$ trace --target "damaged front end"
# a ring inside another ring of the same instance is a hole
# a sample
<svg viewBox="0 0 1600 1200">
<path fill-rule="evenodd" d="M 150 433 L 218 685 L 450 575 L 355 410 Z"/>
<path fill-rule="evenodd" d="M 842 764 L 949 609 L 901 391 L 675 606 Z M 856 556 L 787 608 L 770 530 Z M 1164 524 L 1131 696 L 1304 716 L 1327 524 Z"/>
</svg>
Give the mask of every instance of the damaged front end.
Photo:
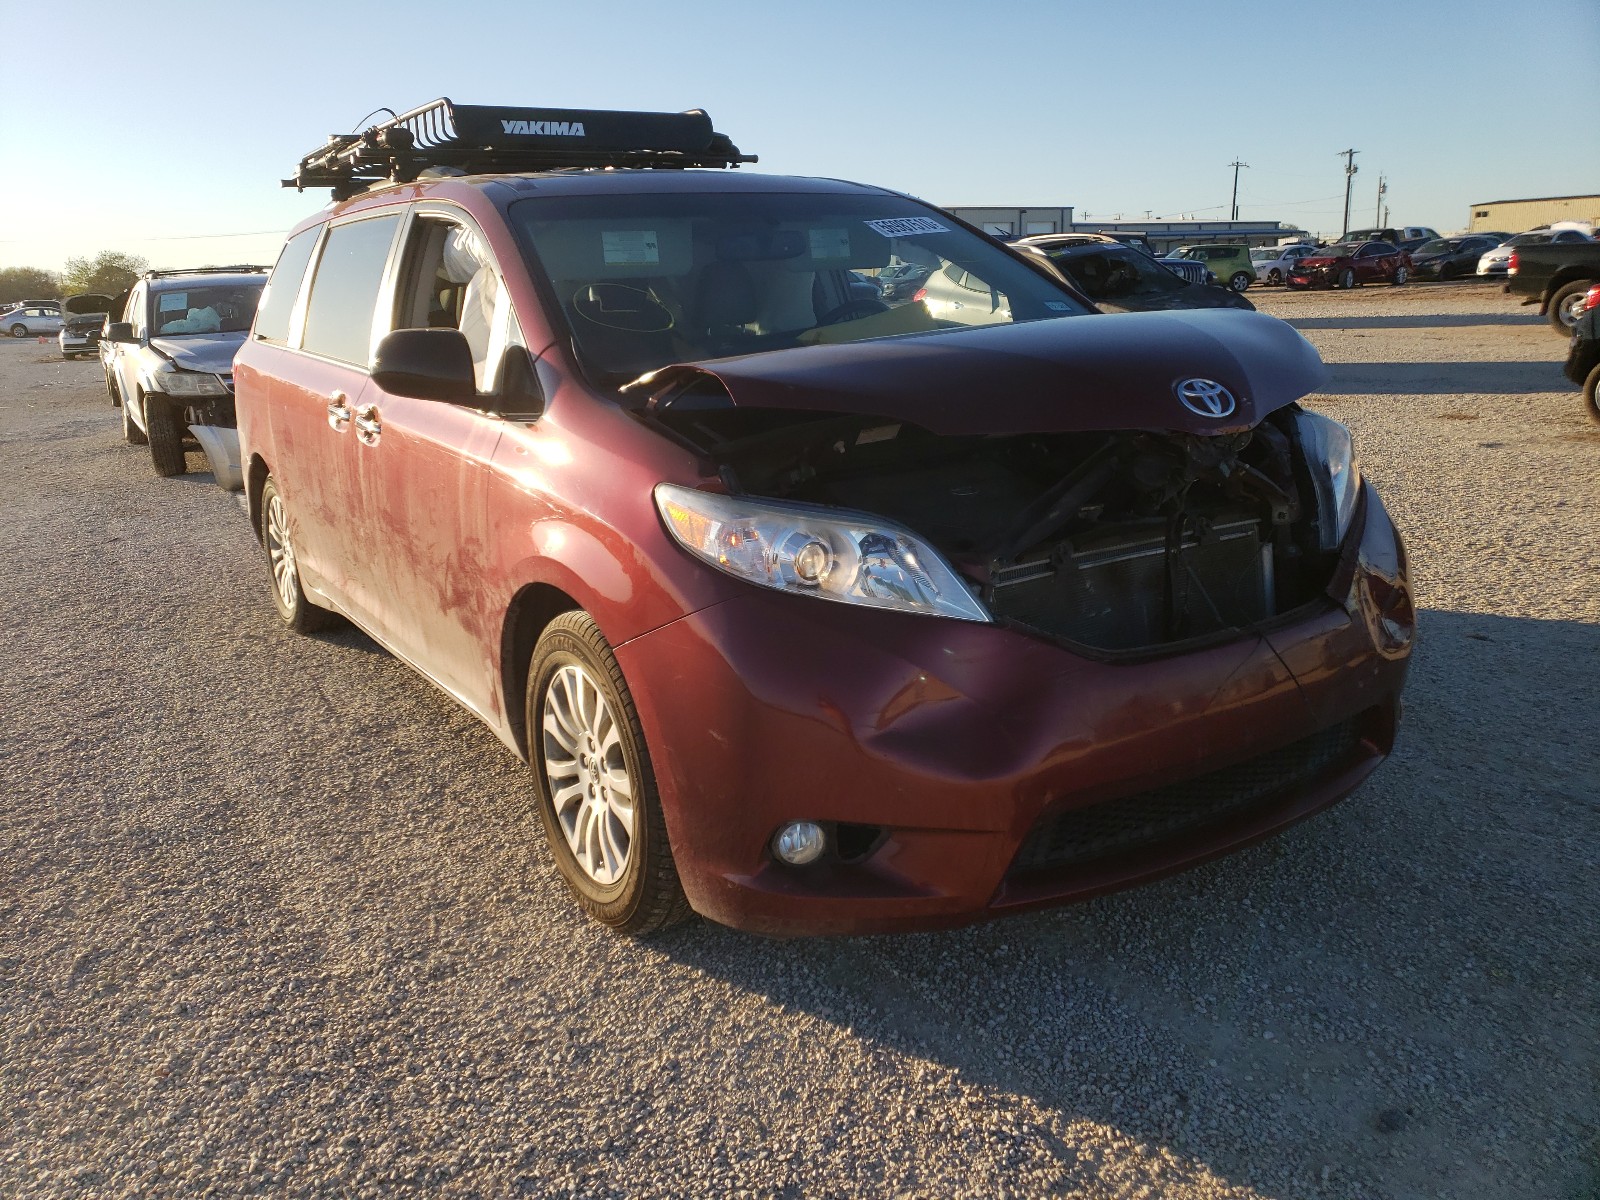
<svg viewBox="0 0 1600 1200">
<path fill-rule="evenodd" d="M 1345 453 L 1330 466 L 1328 451 L 1349 444 L 1340 426 L 1292 406 L 1273 413 L 1252 430 L 1209 437 L 1185 433 L 1113 432 L 941 437 L 909 424 L 865 417 L 698 409 L 680 411 L 668 402 L 653 417 L 712 459 L 730 496 L 709 501 L 718 511 L 699 513 L 719 523 L 702 558 L 753 581 L 818 596 L 1021 626 L 1074 647 L 1106 654 L 1146 654 L 1234 633 L 1295 610 L 1323 595 L 1337 573 L 1339 550 L 1360 487 L 1354 464 Z M 866 587 L 860 597 L 828 593 L 836 575 Z M 673 495 L 674 513 L 706 508 L 708 499 Z M 689 516 L 667 516 L 681 542 Z"/>
<path fill-rule="evenodd" d="M 826 388 L 791 408 L 740 373 L 755 358 L 669 370 L 641 415 L 714 463 L 726 496 L 663 485 L 657 501 L 676 539 L 711 565 L 764 586 L 836 600 L 1015 626 L 1098 657 L 1161 655 L 1257 629 L 1337 593 L 1341 553 L 1362 489 L 1347 429 L 1294 403 L 1281 376 L 1270 403 L 1247 373 L 1230 396 L 1250 397 L 1254 409 L 1211 429 L 1168 388 L 1171 429 L 1150 428 L 1159 406 L 1137 400 L 1127 406 L 1146 428 L 1112 429 L 1103 410 L 1079 422 L 1056 401 L 1052 416 L 1013 389 L 1004 432 L 971 432 L 981 417 L 937 433 L 902 415 L 908 405 L 887 405 L 893 412 L 825 411 Z"/>
</svg>

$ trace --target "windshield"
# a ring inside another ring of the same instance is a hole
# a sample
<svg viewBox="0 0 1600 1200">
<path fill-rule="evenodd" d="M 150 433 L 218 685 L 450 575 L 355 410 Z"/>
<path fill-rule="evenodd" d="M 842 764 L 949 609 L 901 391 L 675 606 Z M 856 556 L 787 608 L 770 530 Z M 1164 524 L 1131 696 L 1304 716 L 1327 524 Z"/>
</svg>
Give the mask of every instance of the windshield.
<svg viewBox="0 0 1600 1200">
<path fill-rule="evenodd" d="M 1311 257 L 1339 257 L 1353 255 L 1358 247 L 1358 243 L 1337 243 L 1317 249 Z"/>
<path fill-rule="evenodd" d="M 1273 261 L 1281 256 L 1282 251 L 1270 249 L 1253 249 L 1250 253 L 1250 257 L 1253 262 Z"/>
<path fill-rule="evenodd" d="M 1459 249 L 1461 245 L 1460 239 L 1441 239 L 1429 240 L 1418 247 L 1416 253 L 1422 255 L 1448 253 Z"/>
<path fill-rule="evenodd" d="M 1076 282 L 1090 298 L 1100 302 L 1136 295 L 1181 290 L 1193 286 L 1167 268 L 1128 247 L 1109 246 L 1092 250 L 1068 250 L 1052 256 L 1052 260 Z"/>
<path fill-rule="evenodd" d="M 261 296 L 265 278 L 261 281 L 196 286 L 183 289 L 170 289 L 152 292 L 150 299 L 150 328 L 153 336 L 169 336 L 189 334 L 248 332 Z"/>
<path fill-rule="evenodd" d="M 1503 247 L 1512 247 L 1526 245 L 1546 244 L 1552 241 L 1554 235 L 1549 232 L 1529 232 L 1516 235 L 1502 244 Z"/>
<path fill-rule="evenodd" d="M 667 364 L 810 345 L 856 341 L 968 326 L 1075 316 L 1090 311 L 1069 293 L 993 244 L 923 206 L 894 196 L 802 193 L 649 193 L 527 199 L 510 207 L 513 224 L 523 233 L 572 328 L 580 357 L 597 381 L 617 386 Z M 909 295 L 886 300 L 878 284 L 863 288 L 852 272 L 870 279 L 897 265 L 929 271 Z"/>
</svg>

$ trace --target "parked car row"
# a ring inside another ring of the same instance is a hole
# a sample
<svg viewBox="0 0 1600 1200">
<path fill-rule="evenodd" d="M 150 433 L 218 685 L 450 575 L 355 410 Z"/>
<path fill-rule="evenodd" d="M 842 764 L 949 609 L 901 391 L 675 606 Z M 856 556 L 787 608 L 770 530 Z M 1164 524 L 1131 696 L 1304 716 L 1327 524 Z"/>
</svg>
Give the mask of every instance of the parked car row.
<svg viewBox="0 0 1600 1200">
<path fill-rule="evenodd" d="M 527 762 L 550 854 L 580 907 L 613 930 L 645 934 L 689 913 L 770 934 L 946 927 L 1124 888 L 1268 836 L 1346 796 L 1390 753 L 1415 629 L 1406 553 L 1342 426 L 1297 403 L 1327 378 L 1307 340 L 1227 288 L 1184 280 L 1138 249 L 1109 241 L 1006 247 L 923 201 L 868 185 L 712 170 L 748 161 L 703 113 L 624 114 L 462 106 L 441 100 L 308 153 L 290 183 L 334 189 L 339 200 L 294 228 L 270 274 L 149 274 L 104 335 L 108 390 L 165 475 L 183 423 L 237 421 L 237 463 L 272 605 L 286 628 L 307 634 L 342 616 L 443 689 Z M 452 172 L 417 176 L 415 127 Z M 558 123 L 588 140 L 521 133 Z"/>
</svg>

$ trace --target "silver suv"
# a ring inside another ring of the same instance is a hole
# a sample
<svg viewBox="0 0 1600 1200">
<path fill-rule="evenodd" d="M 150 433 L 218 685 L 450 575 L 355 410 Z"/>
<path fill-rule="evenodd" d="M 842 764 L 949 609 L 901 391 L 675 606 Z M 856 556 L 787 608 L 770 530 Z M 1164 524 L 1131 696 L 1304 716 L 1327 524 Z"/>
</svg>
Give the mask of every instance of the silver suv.
<svg viewBox="0 0 1600 1200">
<path fill-rule="evenodd" d="M 147 272 L 131 291 L 121 320 L 108 323 L 102 339 L 111 344 L 102 359 L 113 402 L 121 405 L 124 437 L 132 445 L 148 445 L 157 475 L 174 476 L 186 472 L 186 439 L 188 426 L 235 426 L 232 360 L 249 331 L 266 279 L 266 267 L 235 266 L 218 268 Z"/>
</svg>

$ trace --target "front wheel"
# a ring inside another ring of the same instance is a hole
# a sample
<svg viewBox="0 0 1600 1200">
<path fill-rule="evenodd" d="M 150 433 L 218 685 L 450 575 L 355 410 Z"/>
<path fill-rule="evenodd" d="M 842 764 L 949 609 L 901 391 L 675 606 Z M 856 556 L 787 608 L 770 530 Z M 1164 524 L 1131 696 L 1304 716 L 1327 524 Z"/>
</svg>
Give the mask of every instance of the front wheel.
<svg viewBox="0 0 1600 1200">
<path fill-rule="evenodd" d="M 1277 268 L 1273 268 L 1269 271 L 1266 282 L 1270 286 L 1281 285 L 1283 282 L 1283 277 L 1281 271 Z"/>
<path fill-rule="evenodd" d="M 143 403 L 146 431 L 156 474 L 162 477 L 172 477 L 184 474 L 188 470 L 182 440 L 182 429 L 173 406 L 162 396 L 146 394 Z"/>
<path fill-rule="evenodd" d="M 1580 280 L 1565 285 L 1556 291 L 1549 302 L 1547 313 L 1553 331 L 1563 337 L 1570 337 L 1574 326 L 1584 310 L 1584 297 L 1594 281 Z"/>
<path fill-rule="evenodd" d="M 1584 383 L 1582 393 L 1586 408 L 1586 412 L 1590 419 L 1600 425 L 1600 365 L 1597 365 L 1588 375 Z"/>
<path fill-rule="evenodd" d="M 10 336 L 14 338 L 25 338 L 29 333 L 27 326 L 18 322 L 12 326 L 9 331 Z"/>
<path fill-rule="evenodd" d="M 639 936 L 675 925 L 689 914 L 671 850 L 642 730 L 628 687 L 610 647 L 592 618 L 579 610 L 557 616 L 543 633 L 532 654 L 526 703 L 530 756 L 540 813 L 555 865 L 578 903 L 596 921 L 620 933 Z"/>
<path fill-rule="evenodd" d="M 280 617 L 288 627 L 298 633 L 309 634 L 326 627 L 332 622 L 334 614 L 312 603 L 306 596 L 301 583 L 285 504 L 273 478 L 269 476 L 264 484 L 260 501 L 262 516 L 262 538 L 272 578 L 274 603 Z"/>
<path fill-rule="evenodd" d="M 1348 268 L 1341 272 L 1338 278 L 1338 286 L 1342 289 L 1350 290 L 1356 287 L 1356 277 L 1353 270 Z"/>
<path fill-rule="evenodd" d="M 1400 286 L 1405 284 L 1409 276 L 1408 269 L 1404 266 L 1399 266 L 1396 269 L 1392 283 L 1393 286 Z"/>
<path fill-rule="evenodd" d="M 1236 293 L 1242 294 L 1248 290 L 1252 279 L 1249 274 L 1241 271 L 1232 275 L 1229 281 L 1229 287 Z"/>
</svg>

